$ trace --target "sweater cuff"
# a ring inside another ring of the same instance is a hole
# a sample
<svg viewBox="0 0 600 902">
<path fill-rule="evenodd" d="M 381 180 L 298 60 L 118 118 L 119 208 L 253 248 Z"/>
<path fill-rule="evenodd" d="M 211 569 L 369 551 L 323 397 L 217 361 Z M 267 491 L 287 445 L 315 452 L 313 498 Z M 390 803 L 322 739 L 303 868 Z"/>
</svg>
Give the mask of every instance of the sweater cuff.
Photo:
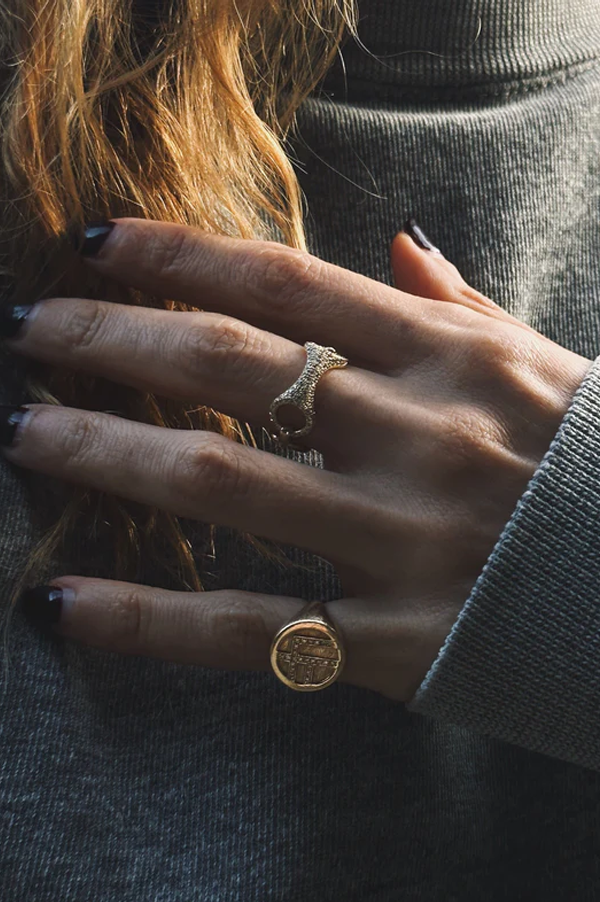
<svg viewBox="0 0 600 902">
<path fill-rule="evenodd" d="M 600 356 L 584 378 L 554 440 L 513 513 L 441 650 L 406 709 L 565 761 L 600 770 Z"/>
</svg>

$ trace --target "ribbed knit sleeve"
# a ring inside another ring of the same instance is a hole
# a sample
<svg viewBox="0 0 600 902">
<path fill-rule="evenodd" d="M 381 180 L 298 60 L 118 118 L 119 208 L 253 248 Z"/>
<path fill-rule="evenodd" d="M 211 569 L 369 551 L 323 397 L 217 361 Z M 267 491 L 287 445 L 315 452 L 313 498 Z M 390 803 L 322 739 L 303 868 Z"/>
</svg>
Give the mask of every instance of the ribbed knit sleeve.
<svg viewBox="0 0 600 902">
<path fill-rule="evenodd" d="M 495 739 L 600 771 L 600 358 L 596 359 L 580 386 L 554 440 L 513 513 L 431 669 L 407 707 L 409 711 L 468 728 Z"/>
</svg>

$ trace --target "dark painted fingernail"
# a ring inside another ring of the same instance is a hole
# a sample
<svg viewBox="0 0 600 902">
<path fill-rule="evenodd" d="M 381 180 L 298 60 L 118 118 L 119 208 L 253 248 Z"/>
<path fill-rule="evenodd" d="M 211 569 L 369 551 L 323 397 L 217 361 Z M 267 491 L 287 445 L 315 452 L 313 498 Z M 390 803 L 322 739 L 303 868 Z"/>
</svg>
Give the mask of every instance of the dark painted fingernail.
<svg viewBox="0 0 600 902">
<path fill-rule="evenodd" d="M 415 242 L 421 248 L 443 256 L 442 252 L 431 242 L 417 223 L 414 218 L 409 217 L 404 226 L 404 230 Z"/>
<path fill-rule="evenodd" d="M 84 257 L 94 257 L 98 255 L 104 244 L 114 228 L 115 223 L 111 221 L 100 221 L 87 223 L 84 228 L 83 237 L 75 235 L 71 232 L 70 236 L 76 250 Z"/>
<path fill-rule="evenodd" d="M 33 308 L 33 305 L 9 305 L 0 308 L 0 339 L 11 339 L 17 337 L 21 330 L 29 314 Z"/>
<path fill-rule="evenodd" d="M 8 447 L 12 445 L 16 436 L 17 429 L 29 412 L 28 408 L 24 407 L 4 406 L 0 406 L 0 446 L 4 447 Z"/>
<path fill-rule="evenodd" d="M 63 606 L 63 589 L 53 586 L 38 586 L 25 591 L 20 598 L 22 610 L 25 616 L 37 626 L 46 627 L 60 622 Z"/>
</svg>

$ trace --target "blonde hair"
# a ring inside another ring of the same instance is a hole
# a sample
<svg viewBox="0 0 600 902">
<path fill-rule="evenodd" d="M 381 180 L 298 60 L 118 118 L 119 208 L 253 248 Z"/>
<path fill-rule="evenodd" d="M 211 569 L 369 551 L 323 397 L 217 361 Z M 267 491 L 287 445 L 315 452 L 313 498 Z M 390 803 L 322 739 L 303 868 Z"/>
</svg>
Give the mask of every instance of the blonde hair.
<svg viewBox="0 0 600 902">
<path fill-rule="evenodd" d="M 0 127 L 2 164 L 0 174 L 0 276 L 4 284 L 4 303 L 26 303 L 48 296 L 80 296 L 173 309 L 195 309 L 125 289 L 92 276 L 64 236 L 87 221 L 124 215 L 192 224 L 217 234 L 275 240 L 305 250 L 302 194 L 284 144 L 294 130 L 296 110 L 332 64 L 346 30 L 357 31 L 353 0 L 11 0 L 0 5 Z M 71 488 L 67 506 L 58 510 L 35 495 L 36 513 L 46 518 L 41 540 L 23 563 L 13 600 L 44 573 L 55 552 L 93 541 L 96 524 L 110 522 L 114 539 L 114 577 L 131 580 L 150 541 L 161 542 L 176 556 L 172 572 L 182 587 L 202 591 L 202 581 L 181 525 L 176 517 L 80 487 Z M 249 427 L 206 407 L 194 410 L 99 379 L 28 362 L 28 398 L 34 401 L 116 412 L 128 418 L 170 427 L 211 429 L 243 443 L 256 443 Z M 249 540 L 268 555 L 269 547 L 248 534 Z"/>
</svg>

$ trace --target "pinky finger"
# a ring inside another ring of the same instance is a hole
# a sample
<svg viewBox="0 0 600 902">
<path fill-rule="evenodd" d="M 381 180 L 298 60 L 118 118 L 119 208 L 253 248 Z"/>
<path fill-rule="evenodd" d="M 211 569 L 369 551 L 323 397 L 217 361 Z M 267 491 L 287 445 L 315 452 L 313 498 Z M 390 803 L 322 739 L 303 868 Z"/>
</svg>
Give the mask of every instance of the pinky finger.
<svg viewBox="0 0 600 902">
<path fill-rule="evenodd" d="M 271 671 L 270 652 L 273 639 L 282 627 L 294 619 L 306 604 L 304 599 L 228 589 L 200 593 L 180 592 L 125 582 L 70 576 L 54 579 L 52 585 L 39 586 L 25 592 L 21 600 L 22 613 L 37 626 L 51 627 L 53 631 L 67 638 L 120 654 L 157 658 L 175 663 L 235 671 Z M 373 615 L 359 598 L 335 600 L 327 605 L 328 612 L 344 643 L 347 663 L 338 677 L 340 682 L 369 686 L 369 672 L 362 667 L 361 640 L 365 636 L 364 620 L 372 621 Z"/>
<path fill-rule="evenodd" d="M 38 626 L 50 627 L 60 636 L 121 654 L 157 658 L 171 662 L 232 671 L 269 671 L 271 643 L 279 630 L 298 615 L 307 602 L 303 599 L 228 589 L 199 593 L 174 591 L 126 582 L 71 576 L 54 579 L 52 584 L 29 589 L 21 598 L 22 612 Z M 351 596 L 327 603 L 327 611 L 345 646 L 346 662 L 338 678 L 339 682 L 374 690 L 396 701 L 406 701 L 422 680 L 441 646 L 438 634 L 423 634 L 423 615 L 399 604 L 396 592 L 375 602 Z"/>
<path fill-rule="evenodd" d="M 231 590 L 196 593 L 171 591 L 132 583 L 77 577 L 63 577 L 53 581 L 53 585 L 36 587 L 27 591 L 22 598 L 23 613 L 38 625 L 51 626 L 56 633 L 87 644 L 122 654 L 154 657 L 177 663 L 232 670 L 268 670 L 270 645 L 273 637 L 283 624 L 291 619 L 304 604 L 303 600 Z"/>
</svg>

